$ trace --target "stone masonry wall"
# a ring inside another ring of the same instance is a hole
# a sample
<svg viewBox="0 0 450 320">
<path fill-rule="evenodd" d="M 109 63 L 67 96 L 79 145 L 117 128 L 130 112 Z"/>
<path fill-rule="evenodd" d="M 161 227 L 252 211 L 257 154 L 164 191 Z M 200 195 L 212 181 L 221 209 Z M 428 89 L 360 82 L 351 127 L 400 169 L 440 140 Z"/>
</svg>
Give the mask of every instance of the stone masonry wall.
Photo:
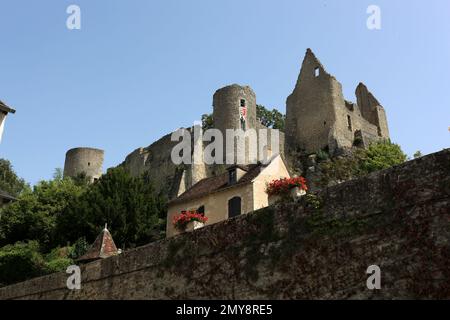
<svg viewBox="0 0 450 320">
<path fill-rule="evenodd" d="M 283 203 L 201 229 L 195 232 L 150 244 L 111 258 L 85 265 L 82 269 L 82 290 L 70 292 L 65 286 L 66 274 L 58 273 L 0 289 L 0 299 L 240 299 L 344 299 L 367 298 L 371 299 L 414 298 L 450 299 L 450 148 L 386 170 L 374 173 L 362 179 L 347 182 L 324 190 L 317 196 L 307 195 L 297 203 Z M 367 267 L 374 264 L 381 268 L 381 290 L 369 291 L 366 286 Z"/>
<path fill-rule="evenodd" d="M 389 138 L 388 125 L 384 109 L 363 84 L 359 85 L 356 91 L 358 104 L 348 102 L 344 98 L 341 84 L 336 78 L 326 71 L 324 67 L 309 48 L 306 53 L 296 85 L 291 95 L 286 100 L 286 150 L 294 150 L 300 149 L 308 153 L 314 153 L 327 147 L 332 155 L 339 154 L 342 149 L 352 148 L 356 133 L 361 132 L 363 137 L 369 142 Z"/>
</svg>

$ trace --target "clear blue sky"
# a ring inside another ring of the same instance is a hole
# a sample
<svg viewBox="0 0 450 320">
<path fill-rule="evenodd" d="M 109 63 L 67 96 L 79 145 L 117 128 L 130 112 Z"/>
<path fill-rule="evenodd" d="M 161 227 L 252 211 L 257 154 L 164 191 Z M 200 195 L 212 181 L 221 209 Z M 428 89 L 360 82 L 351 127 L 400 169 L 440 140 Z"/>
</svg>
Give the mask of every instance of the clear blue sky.
<svg viewBox="0 0 450 320">
<path fill-rule="evenodd" d="M 3 141 L 0 145 L 0 157 L 11 160 L 18 174 L 30 182 L 51 178 L 55 168 L 64 166 L 65 152 L 72 147 L 85 146 L 105 149 L 105 168 L 120 164 L 128 153 L 139 147 L 148 145 L 163 135 L 181 126 L 189 126 L 203 114 L 212 111 L 212 96 L 216 89 L 231 83 L 248 84 L 256 91 L 258 103 L 285 111 L 285 99 L 292 92 L 306 48 L 311 47 L 323 64 L 343 85 L 345 98 L 355 101 L 354 91 L 359 81 L 365 83 L 386 109 L 392 138 L 411 156 L 417 149 L 428 154 L 449 146 L 450 102 L 450 1 L 334 0 L 323 1 L 203 0 L 178 1 L 172 0 L 90 0 L 54 1 L 0 0 L 0 98 L 18 111 L 8 118 Z M 82 15 L 82 29 L 70 31 L 66 27 L 66 8 L 71 4 L 80 5 Z M 381 7 L 382 29 L 378 31 L 367 30 L 367 9 L 372 3 Z"/>
</svg>

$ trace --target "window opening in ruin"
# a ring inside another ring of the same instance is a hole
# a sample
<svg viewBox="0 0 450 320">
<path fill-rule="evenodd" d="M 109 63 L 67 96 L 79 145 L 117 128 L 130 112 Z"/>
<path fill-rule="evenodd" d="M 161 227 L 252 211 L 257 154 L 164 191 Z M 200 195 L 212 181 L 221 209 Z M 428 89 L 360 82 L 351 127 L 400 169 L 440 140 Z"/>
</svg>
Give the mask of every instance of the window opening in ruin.
<svg viewBox="0 0 450 320">
<path fill-rule="evenodd" d="M 348 122 L 348 128 L 351 132 L 352 131 L 352 127 L 351 118 L 348 114 L 347 118 Z"/>
<path fill-rule="evenodd" d="M 317 66 L 314 71 L 315 78 L 316 76 L 317 78 L 320 74 L 320 70 Z"/>
<path fill-rule="evenodd" d="M 88 162 L 88 166 L 92 165 L 90 164 L 92 163 Z"/>
<path fill-rule="evenodd" d="M 240 102 L 240 107 L 245 107 L 246 105 L 246 100 L 245 99 L 241 99 Z"/>
</svg>

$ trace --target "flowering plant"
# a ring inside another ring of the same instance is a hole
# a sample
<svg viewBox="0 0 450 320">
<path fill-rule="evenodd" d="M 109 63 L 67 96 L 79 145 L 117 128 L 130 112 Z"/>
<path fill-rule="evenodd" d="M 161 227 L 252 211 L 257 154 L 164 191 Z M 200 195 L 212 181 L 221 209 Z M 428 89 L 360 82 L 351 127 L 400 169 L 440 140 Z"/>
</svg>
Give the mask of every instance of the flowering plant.
<svg viewBox="0 0 450 320">
<path fill-rule="evenodd" d="M 208 218 L 201 214 L 195 211 L 182 211 L 181 214 L 177 215 L 173 217 L 173 223 L 175 227 L 179 230 L 185 230 L 188 223 L 195 221 L 199 222 L 204 223 L 208 220 Z"/>
<path fill-rule="evenodd" d="M 306 191 L 308 189 L 306 183 L 306 179 L 302 177 L 295 177 L 293 178 L 284 178 L 276 180 L 274 180 L 268 184 L 266 188 L 266 192 L 269 196 L 276 195 L 281 195 L 286 194 L 293 188 L 297 187 L 302 190 Z"/>
</svg>

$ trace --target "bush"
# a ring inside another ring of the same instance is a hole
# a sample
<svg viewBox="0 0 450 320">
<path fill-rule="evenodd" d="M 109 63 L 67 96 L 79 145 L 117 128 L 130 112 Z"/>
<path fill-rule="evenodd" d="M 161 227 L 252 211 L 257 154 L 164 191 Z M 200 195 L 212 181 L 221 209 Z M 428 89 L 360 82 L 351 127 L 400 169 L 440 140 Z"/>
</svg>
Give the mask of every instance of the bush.
<svg viewBox="0 0 450 320">
<path fill-rule="evenodd" d="M 82 237 L 76 241 L 72 247 L 72 249 L 69 253 L 69 257 L 74 260 L 75 260 L 84 255 L 88 250 L 90 246 L 85 237 Z"/>
<path fill-rule="evenodd" d="M 73 260 L 69 258 L 56 258 L 46 263 L 46 273 L 52 273 L 66 271 L 67 267 L 74 264 Z"/>
<path fill-rule="evenodd" d="M 401 163 L 405 162 L 407 158 L 406 154 L 404 154 L 399 145 L 392 143 L 388 141 L 383 141 L 385 142 L 380 142 L 371 144 L 368 148 L 362 155 L 361 160 L 361 169 L 366 173 L 370 173 L 375 171 L 382 170 Z"/>
<path fill-rule="evenodd" d="M 344 181 L 364 176 L 372 172 L 385 169 L 398 164 L 405 162 L 407 158 L 406 154 L 404 154 L 399 145 L 392 143 L 389 141 L 384 141 L 371 144 L 367 149 L 356 149 L 350 155 L 320 163 L 321 178 L 319 182 L 319 186 L 324 187 Z"/>
<path fill-rule="evenodd" d="M 47 272 L 46 262 L 39 251 L 39 244 L 35 241 L 31 241 L 27 243 L 17 243 L 14 245 L 8 245 L 0 249 L 0 285 L 6 285 L 27 280 L 27 279 L 43 275 Z"/>
</svg>

